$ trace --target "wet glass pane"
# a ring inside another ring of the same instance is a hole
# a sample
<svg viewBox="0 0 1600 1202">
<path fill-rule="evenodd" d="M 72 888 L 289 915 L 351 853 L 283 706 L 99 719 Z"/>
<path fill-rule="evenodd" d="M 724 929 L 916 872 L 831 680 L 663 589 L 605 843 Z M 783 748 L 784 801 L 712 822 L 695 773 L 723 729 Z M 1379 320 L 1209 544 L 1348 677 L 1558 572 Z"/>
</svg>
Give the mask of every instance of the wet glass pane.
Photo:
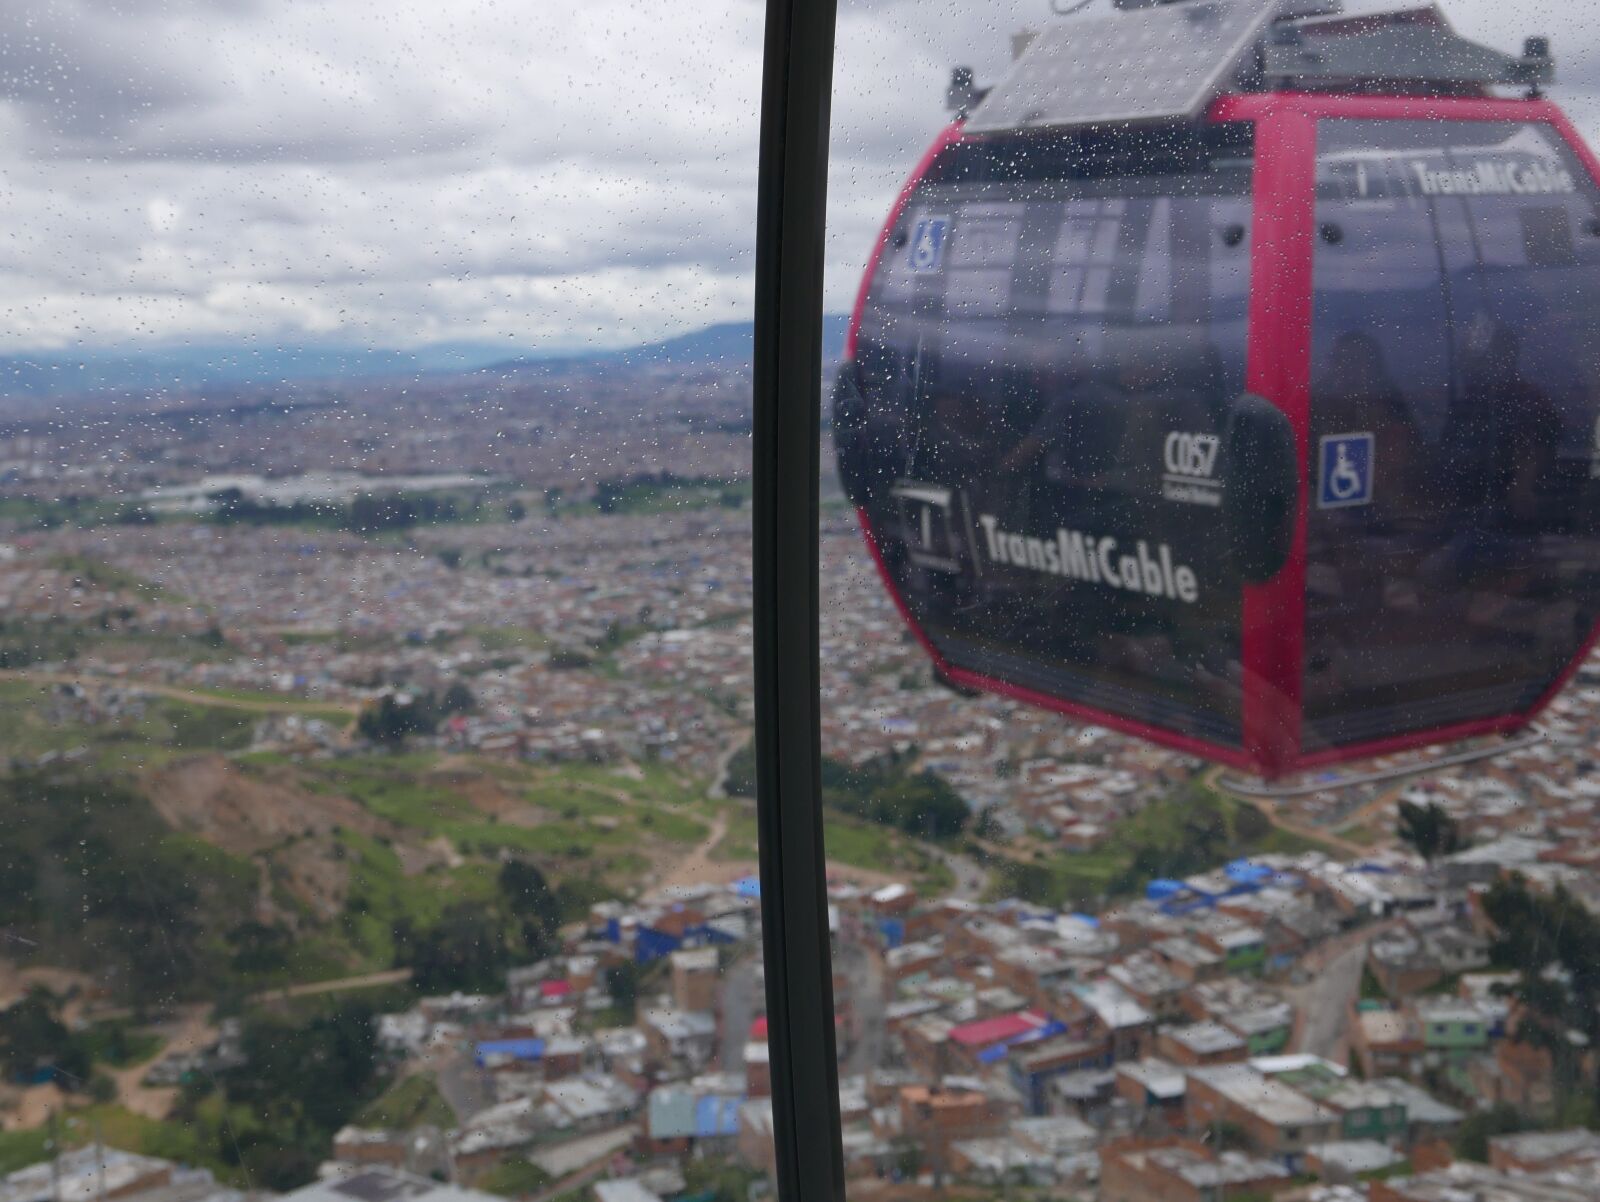
<svg viewBox="0 0 1600 1202">
<path fill-rule="evenodd" d="M 5 334 L 0 370 L 0 1169 L 7 1199 L 312 1200 L 741 1198 L 765 1188 L 769 1130 L 753 802 L 723 784 L 750 726 L 749 362 L 762 9 L 743 0 L 663 17 L 617 3 L 296 4 L 283 0 L 24 3 L 0 11 Z"/>
<path fill-rule="evenodd" d="M 1597 191 L 1582 141 L 1597 129 L 1581 78 L 1594 40 L 1551 14 L 1457 1 L 1420 16 L 1390 4 L 1282 4 L 1230 59 L 1218 33 L 1241 16 L 1228 3 L 1103 3 L 940 10 L 846 2 L 841 9 L 829 216 L 830 393 L 823 428 L 823 773 L 847 1176 L 852 1197 L 1383 1200 L 1586 1198 L 1600 1191 L 1594 969 L 1600 958 L 1594 843 L 1593 492 Z M 1553 106 L 1528 95 L 1544 66 L 1535 33 L 1557 33 Z M 1073 124 L 1116 101 L 1134 124 Z M 1203 102 L 1174 121 L 1192 84 Z"/>
</svg>

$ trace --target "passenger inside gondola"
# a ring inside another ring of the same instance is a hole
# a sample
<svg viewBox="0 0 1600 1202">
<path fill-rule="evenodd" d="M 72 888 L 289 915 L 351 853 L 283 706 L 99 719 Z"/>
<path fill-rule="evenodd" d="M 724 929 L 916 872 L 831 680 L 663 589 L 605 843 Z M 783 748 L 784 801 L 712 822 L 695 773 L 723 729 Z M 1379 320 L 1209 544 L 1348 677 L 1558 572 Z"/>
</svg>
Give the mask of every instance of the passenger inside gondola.
<svg viewBox="0 0 1600 1202">
<path fill-rule="evenodd" d="M 1032 485 L 1034 525 L 1047 530 L 1059 525 L 1099 525 L 1103 519 L 1097 512 L 1115 466 L 1129 415 L 1124 395 L 1109 383 L 1096 379 L 1081 361 L 1065 369 L 1051 389 L 1032 428 L 1000 460 L 1000 471 L 1008 478 Z"/>
<path fill-rule="evenodd" d="M 1413 526 L 1422 519 L 1424 507 L 1429 503 L 1424 467 L 1425 452 L 1417 421 L 1388 368 L 1381 343 L 1368 332 L 1357 329 L 1339 335 L 1333 343 L 1325 369 L 1313 383 L 1312 430 L 1314 444 L 1319 436 L 1348 431 L 1372 432 L 1377 450 L 1372 504 L 1357 512 L 1368 529 Z"/>
<path fill-rule="evenodd" d="M 1554 590 L 1547 563 L 1538 551 L 1538 537 L 1555 526 L 1554 511 L 1561 508 L 1558 472 L 1562 425 L 1560 414 L 1545 391 L 1525 377 L 1521 365 L 1521 337 L 1508 323 L 1485 321 L 1470 344 L 1458 401 L 1446 422 L 1440 446 L 1440 484 L 1459 520 L 1448 543 L 1424 565 L 1430 584 L 1458 595 L 1462 622 L 1492 628 L 1499 639 L 1519 637 L 1518 629 L 1554 615 L 1540 613 L 1540 601 Z"/>
</svg>

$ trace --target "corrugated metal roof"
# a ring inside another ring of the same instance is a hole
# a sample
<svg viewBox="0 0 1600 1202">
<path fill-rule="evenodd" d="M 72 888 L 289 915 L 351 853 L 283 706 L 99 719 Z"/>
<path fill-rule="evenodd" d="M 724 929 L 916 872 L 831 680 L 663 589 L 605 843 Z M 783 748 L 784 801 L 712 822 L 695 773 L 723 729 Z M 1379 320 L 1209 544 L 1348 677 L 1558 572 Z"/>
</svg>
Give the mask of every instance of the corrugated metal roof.
<svg viewBox="0 0 1600 1202">
<path fill-rule="evenodd" d="M 685 1090 L 662 1088 L 652 1092 L 649 1099 L 648 1122 L 650 1136 L 654 1139 L 671 1139 L 692 1136 L 695 1132 L 695 1095 Z"/>
</svg>

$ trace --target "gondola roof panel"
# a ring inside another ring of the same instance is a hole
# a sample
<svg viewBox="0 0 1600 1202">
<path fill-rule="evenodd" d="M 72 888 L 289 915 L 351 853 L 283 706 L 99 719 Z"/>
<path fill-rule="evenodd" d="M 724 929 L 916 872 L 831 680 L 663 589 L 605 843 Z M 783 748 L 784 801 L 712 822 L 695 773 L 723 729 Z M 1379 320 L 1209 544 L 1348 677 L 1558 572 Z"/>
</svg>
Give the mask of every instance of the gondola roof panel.
<svg viewBox="0 0 1600 1202">
<path fill-rule="evenodd" d="M 1198 120 L 1213 100 L 1227 92 L 1263 89 L 1473 95 L 1497 87 L 1540 88 L 1555 77 L 1547 39 L 1529 38 L 1520 56 L 1503 53 L 1458 36 L 1431 0 L 1172 0 L 1118 0 L 1111 8 L 1055 22 L 1030 39 L 1008 75 L 975 106 L 965 126 L 972 133 Z"/>
<path fill-rule="evenodd" d="M 1277 0 L 1190 0 L 1184 2 L 1051 23 L 1034 39 L 1009 73 L 974 110 L 965 128 L 974 133 L 1140 121 L 1197 119 L 1216 95 L 1227 89 L 1245 60 L 1253 60 L 1260 36 L 1279 10 Z"/>
</svg>

